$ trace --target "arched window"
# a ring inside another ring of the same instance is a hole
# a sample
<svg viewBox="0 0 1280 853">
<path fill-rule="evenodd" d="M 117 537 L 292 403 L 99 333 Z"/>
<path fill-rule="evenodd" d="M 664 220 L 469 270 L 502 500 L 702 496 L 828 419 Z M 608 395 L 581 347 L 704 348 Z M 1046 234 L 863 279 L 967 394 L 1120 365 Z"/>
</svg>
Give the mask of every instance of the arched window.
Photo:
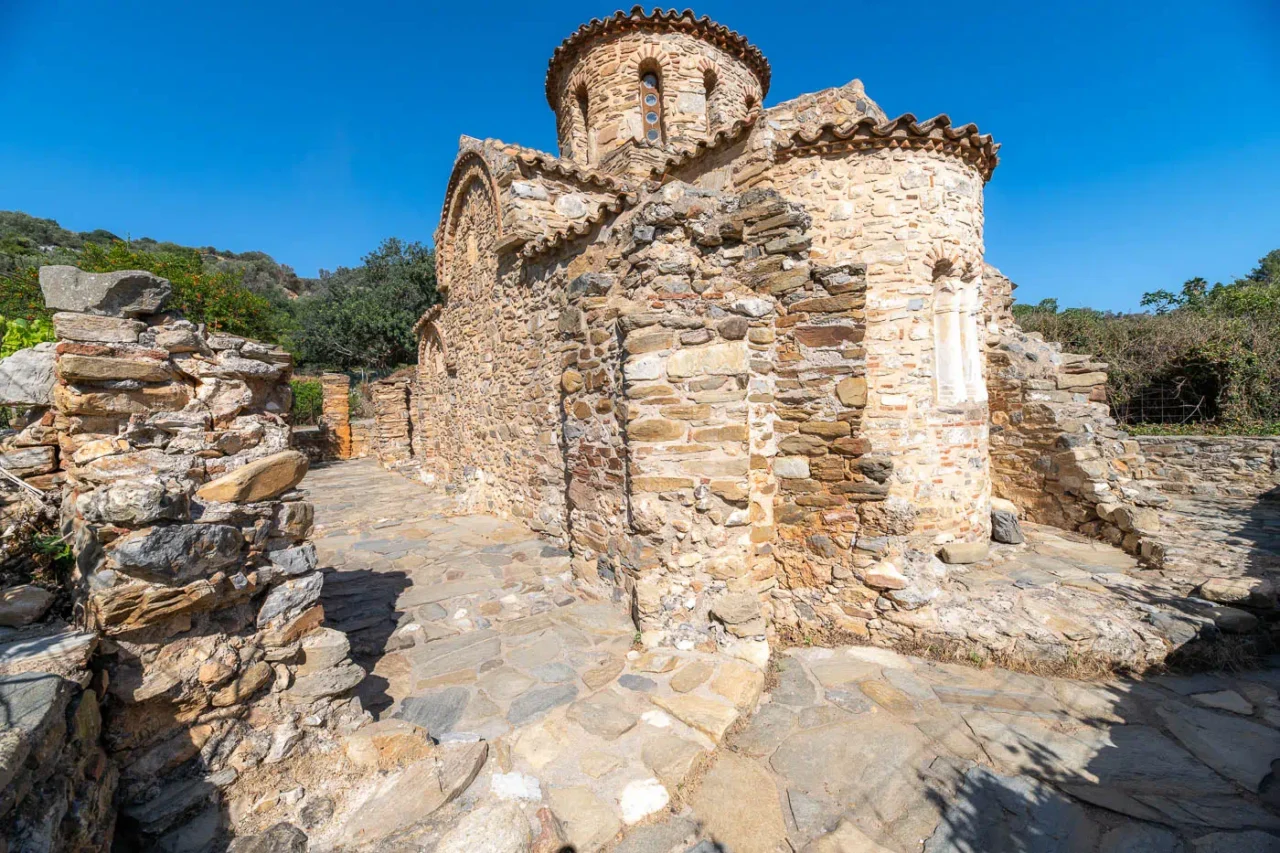
<svg viewBox="0 0 1280 853">
<path fill-rule="evenodd" d="M 718 114 L 719 106 L 716 101 L 717 87 L 717 76 L 713 70 L 708 69 L 704 74 L 704 86 L 707 136 L 711 136 L 715 131 L 720 118 Z"/>
<path fill-rule="evenodd" d="M 643 133 L 645 142 L 652 144 L 661 144 L 663 140 L 662 101 L 662 86 L 660 73 L 655 67 L 642 68 L 640 72 L 639 89 Z"/>
<path fill-rule="evenodd" d="M 585 163 L 591 164 L 591 130 L 588 93 L 585 86 L 578 89 L 576 93 L 576 110 L 573 146 L 575 154 Z"/>
</svg>

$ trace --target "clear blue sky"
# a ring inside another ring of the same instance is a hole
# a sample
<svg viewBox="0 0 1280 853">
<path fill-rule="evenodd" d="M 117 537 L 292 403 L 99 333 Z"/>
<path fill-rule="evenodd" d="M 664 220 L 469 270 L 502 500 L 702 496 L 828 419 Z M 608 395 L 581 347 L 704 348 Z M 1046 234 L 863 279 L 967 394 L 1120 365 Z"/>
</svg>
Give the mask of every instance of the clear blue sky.
<svg viewBox="0 0 1280 853">
<path fill-rule="evenodd" d="M 95 228 L 234 250 L 262 249 L 306 275 L 354 263 L 385 236 L 430 239 L 459 135 L 492 136 L 554 151 L 554 121 L 543 95 L 543 76 L 552 49 L 580 23 L 618 8 L 596 2 L 394 2 L 363 0 L 173 2 L 169 0 L 0 0 L 0 209 L 21 209 L 78 230 Z M 973 121 L 1005 146 L 987 197 L 987 258 L 1020 283 L 1024 302 L 1055 295 L 1063 304 L 1132 310 L 1145 290 L 1176 286 L 1192 275 L 1223 280 L 1246 272 L 1264 252 L 1280 246 L 1280 2 L 1273 0 L 1082 2 L 850 2 L 764 3 L 709 0 L 694 9 L 744 33 L 765 52 L 775 71 L 766 105 L 858 77 L 890 115 L 947 113 L 958 122 Z"/>
</svg>

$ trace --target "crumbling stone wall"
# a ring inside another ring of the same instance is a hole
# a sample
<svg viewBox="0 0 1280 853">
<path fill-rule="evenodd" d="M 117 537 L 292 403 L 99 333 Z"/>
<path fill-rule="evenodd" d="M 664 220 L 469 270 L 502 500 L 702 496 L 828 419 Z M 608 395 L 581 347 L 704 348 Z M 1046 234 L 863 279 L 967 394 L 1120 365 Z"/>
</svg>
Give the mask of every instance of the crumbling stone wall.
<svg viewBox="0 0 1280 853">
<path fill-rule="evenodd" d="M 1167 499 L 1155 508 L 1160 524 L 1146 557 L 1170 577 L 1196 588 L 1212 577 L 1242 577 L 1273 580 L 1280 569 L 1280 438 L 1231 436 L 1135 436 L 1132 440 L 1138 446 L 1143 462 L 1140 472 L 1142 484 Z"/>
<path fill-rule="evenodd" d="M 319 597 L 323 581 L 309 537 L 313 509 L 296 488 L 307 468 L 306 456 L 289 448 L 290 355 L 277 347 L 208 331 L 164 309 L 170 284 L 147 273 L 86 274 L 70 267 L 45 267 L 40 280 L 58 337 L 50 409 L 27 429 L 56 450 L 63 475 L 62 528 L 76 558 L 70 581 L 79 621 L 104 642 L 92 662 L 94 693 L 105 701 L 101 739 L 114 767 L 88 774 L 101 781 L 119 770 L 120 844 L 169 847 L 216 836 L 228 826 L 220 792 L 263 765 L 281 762 L 297 751 L 335 748 L 334 735 L 369 719 L 349 693 L 365 674 L 347 658 L 346 636 L 321 626 L 324 616 Z M 69 751 L 83 752 L 81 741 L 93 740 L 93 711 L 76 711 Z M 101 837 L 90 823 L 85 836 Z"/>
</svg>

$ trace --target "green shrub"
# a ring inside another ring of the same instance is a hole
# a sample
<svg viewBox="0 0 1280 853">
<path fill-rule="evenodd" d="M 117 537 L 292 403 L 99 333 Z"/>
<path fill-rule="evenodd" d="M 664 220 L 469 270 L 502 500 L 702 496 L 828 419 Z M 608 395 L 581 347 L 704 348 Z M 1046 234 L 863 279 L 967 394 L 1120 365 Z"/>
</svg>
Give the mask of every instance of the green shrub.
<svg viewBox="0 0 1280 853">
<path fill-rule="evenodd" d="M 294 425 L 300 426 L 317 424 L 322 413 L 323 405 L 323 395 L 322 384 L 319 379 L 300 378 L 291 380 L 291 385 L 293 393 L 293 405 L 292 412 Z"/>
<path fill-rule="evenodd" d="M 8 319 L 0 314 L 0 358 L 4 358 L 18 351 L 41 343 L 55 340 L 56 336 L 51 321 L 42 317 L 31 320 L 23 318 Z"/>
<path fill-rule="evenodd" d="M 1086 309 L 1057 310 L 1056 300 L 1048 299 L 1036 305 L 1014 305 L 1014 313 L 1023 329 L 1061 343 L 1068 352 L 1086 353 L 1109 365 L 1108 397 L 1114 416 L 1129 425 L 1147 424 L 1167 435 L 1184 424 L 1186 432 L 1271 433 L 1280 421 L 1280 249 L 1269 253 L 1248 276 L 1210 288 L 1202 278 L 1186 281 L 1180 294 L 1160 290 L 1144 296 L 1143 303 L 1155 313 L 1119 314 Z"/>
</svg>

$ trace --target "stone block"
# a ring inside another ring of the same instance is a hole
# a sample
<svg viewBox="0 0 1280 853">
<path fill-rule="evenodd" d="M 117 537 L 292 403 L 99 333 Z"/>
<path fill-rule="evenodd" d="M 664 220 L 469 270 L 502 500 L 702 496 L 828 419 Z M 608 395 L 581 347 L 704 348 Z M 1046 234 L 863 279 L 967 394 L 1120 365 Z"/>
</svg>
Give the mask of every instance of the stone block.
<svg viewBox="0 0 1280 853">
<path fill-rule="evenodd" d="M 956 542 L 945 545 L 939 550 L 938 555 L 943 562 L 954 564 L 966 564 L 978 562 L 986 558 L 989 552 L 989 543 L 985 541 L 979 542 Z"/>
<path fill-rule="evenodd" d="M 170 281 L 144 271 L 120 271 L 108 273 L 86 273 L 73 266 L 53 265 L 40 268 L 39 279 L 46 306 L 52 310 L 118 317 L 133 317 L 157 313 L 164 307 L 171 293 Z"/>
<path fill-rule="evenodd" d="M 137 343 L 139 334 L 147 328 L 141 321 L 68 312 L 60 312 L 53 315 L 54 330 L 59 339 L 99 343 Z"/>
<path fill-rule="evenodd" d="M 733 342 L 679 350 L 667 358 L 667 376 L 674 380 L 706 375 L 733 375 L 746 373 L 748 368 L 748 350 L 745 342 Z"/>
<path fill-rule="evenodd" d="M 258 502 L 276 497 L 297 485 L 305 475 L 308 468 L 308 458 L 299 451 L 287 450 L 252 462 L 202 486 L 197 492 L 197 496 L 208 501 L 239 502 Z"/>
<path fill-rule="evenodd" d="M 43 343 L 31 348 L 20 350 L 4 359 L 0 359 L 0 406 L 48 406 L 52 404 L 52 392 L 56 382 L 54 368 L 56 359 L 55 344 Z"/>
</svg>

